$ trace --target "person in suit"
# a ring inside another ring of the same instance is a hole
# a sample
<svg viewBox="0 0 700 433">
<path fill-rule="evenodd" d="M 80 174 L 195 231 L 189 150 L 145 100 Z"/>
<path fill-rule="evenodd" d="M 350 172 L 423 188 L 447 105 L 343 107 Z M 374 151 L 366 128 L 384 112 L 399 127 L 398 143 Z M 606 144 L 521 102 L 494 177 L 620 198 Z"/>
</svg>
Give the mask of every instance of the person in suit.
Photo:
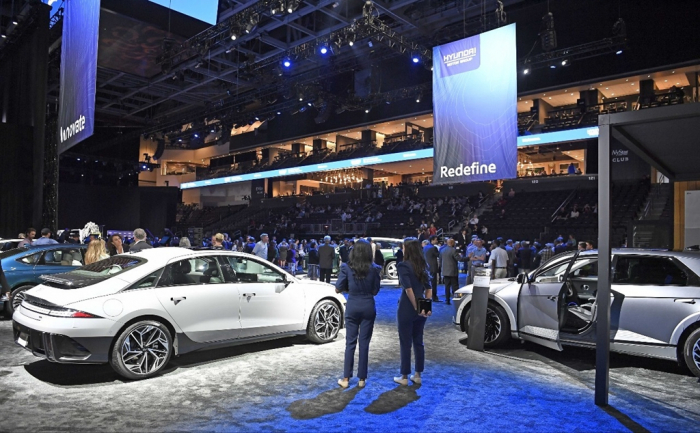
<svg viewBox="0 0 700 433">
<path fill-rule="evenodd" d="M 432 296 L 432 300 L 436 302 L 440 302 L 437 293 L 439 278 L 439 270 L 438 261 L 439 253 L 437 245 L 438 239 L 436 235 L 432 235 L 428 240 L 428 243 L 423 248 L 424 257 L 428 266 L 428 271 L 431 278 Z"/>
<path fill-rule="evenodd" d="M 424 370 L 425 352 L 423 341 L 424 327 L 431 312 L 418 311 L 418 298 L 431 298 L 432 296 L 427 265 L 421 247 L 420 241 L 414 238 L 406 238 L 403 243 L 404 259 L 397 267 L 400 285 L 402 289 L 398 306 L 397 317 L 400 348 L 400 376 L 394 377 L 394 381 L 401 385 L 408 385 L 409 375 L 411 371 L 411 354 L 412 348 L 415 356 L 415 373 L 409 379 L 418 385 L 422 383 L 422 374 Z"/>
<path fill-rule="evenodd" d="M 465 226 L 454 238 L 458 248 L 462 254 L 465 254 L 467 245 L 470 243 L 470 239 L 468 230 Z"/>
<path fill-rule="evenodd" d="M 532 269 L 533 261 L 533 252 L 529 245 L 527 241 L 521 242 L 521 248 L 517 251 L 517 256 L 519 260 L 519 273 L 528 273 Z"/>
<path fill-rule="evenodd" d="M 331 244 L 331 240 L 330 236 L 325 236 L 323 240 L 325 242 L 318 248 L 319 255 L 320 280 L 330 284 L 331 275 L 334 261 L 335 257 L 335 250 Z"/>
<path fill-rule="evenodd" d="M 345 240 L 344 238 L 344 243 L 339 248 L 339 252 L 340 264 L 348 263 L 349 261 L 350 249 L 348 243 L 349 242 L 347 238 Z"/>
<path fill-rule="evenodd" d="M 461 259 L 461 255 L 457 250 L 455 246 L 456 244 L 454 239 L 448 239 L 445 246 L 440 255 L 440 259 L 442 266 L 442 275 L 444 279 L 446 303 L 451 305 L 451 299 L 453 295 L 459 288 L 458 277 L 459 279 L 459 272 L 458 263 Z"/>
<path fill-rule="evenodd" d="M 138 228 L 133 231 L 134 237 L 134 243 L 129 247 L 129 251 L 133 253 L 141 251 L 145 249 L 149 249 L 154 248 L 146 240 L 146 233 L 142 228 Z"/>
<path fill-rule="evenodd" d="M 359 240 L 350 254 L 349 261 L 341 265 L 336 284 L 336 293 L 348 292 L 348 299 L 345 316 L 346 326 L 346 344 L 344 364 L 344 377 L 338 380 L 338 384 L 343 388 L 348 388 L 349 380 L 353 375 L 353 367 L 355 351 L 359 337 L 358 387 L 364 387 L 368 374 L 368 353 L 376 316 L 375 297 L 380 290 L 381 278 L 380 274 L 381 268 L 373 263 L 371 245 L 366 240 Z"/>
</svg>

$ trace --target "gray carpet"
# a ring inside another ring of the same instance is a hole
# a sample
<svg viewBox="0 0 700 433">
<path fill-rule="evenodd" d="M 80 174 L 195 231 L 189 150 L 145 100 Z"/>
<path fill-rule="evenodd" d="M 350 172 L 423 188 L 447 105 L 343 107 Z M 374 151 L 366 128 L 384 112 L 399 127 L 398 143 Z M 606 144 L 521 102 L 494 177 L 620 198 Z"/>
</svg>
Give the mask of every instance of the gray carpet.
<svg viewBox="0 0 700 433">
<path fill-rule="evenodd" d="M 355 379 L 348 390 L 340 390 L 335 383 L 342 373 L 344 339 L 320 347 L 296 338 L 191 354 L 173 360 L 164 376 L 140 382 L 124 382 L 107 366 L 56 365 L 35 358 L 11 342 L 11 322 L 0 321 L 0 405 L 3 419 L 0 430 L 13 431 L 393 431 L 410 432 L 441 431 L 700 431 L 700 382 L 671 362 L 616 355 L 611 358 L 611 408 L 604 410 L 593 405 L 594 351 L 568 348 L 561 353 L 533 345 L 513 342 L 504 348 L 485 353 L 469 352 L 460 340 L 464 336 L 451 326 L 452 308 L 439 303 L 426 328 L 426 369 L 423 386 L 397 387 L 391 380 L 398 372 L 398 341 L 394 316 L 400 289 L 384 287 L 377 300 L 379 314 L 370 351 L 370 375 L 366 389 L 357 388 Z"/>
</svg>

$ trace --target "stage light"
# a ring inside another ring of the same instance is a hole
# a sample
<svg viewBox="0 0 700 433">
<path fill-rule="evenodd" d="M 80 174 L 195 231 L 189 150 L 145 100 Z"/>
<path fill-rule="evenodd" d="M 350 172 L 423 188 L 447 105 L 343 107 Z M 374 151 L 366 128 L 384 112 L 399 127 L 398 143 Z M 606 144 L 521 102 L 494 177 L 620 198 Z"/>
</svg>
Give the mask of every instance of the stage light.
<svg viewBox="0 0 700 433">
<path fill-rule="evenodd" d="M 199 136 L 196 132 L 194 135 L 194 138 L 199 138 Z"/>
<path fill-rule="evenodd" d="M 556 69 L 556 65 L 550 65 L 550 69 Z"/>
<path fill-rule="evenodd" d="M 261 120 L 259 118 L 259 116 L 255 116 L 255 120 L 257 121 Z"/>
<path fill-rule="evenodd" d="M 323 45 L 325 46 L 321 46 L 320 51 L 320 53 L 324 55 L 327 54 L 328 50 L 327 46 Z"/>
<path fill-rule="evenodd" d="M 567 66 L 568 62 L 568 60 L 563 60 L 561 63 L 562 66 Z"/>
<path fill-rule="evenodd" d="M 523 74 L 525 75 L 529 74 L 530 70 L 527 68 L 523 70 Z"/>
<path fill-rule="evenodd" d="M 414 52 L 414 53 L 411 54 L 411 58 L 413 63 L 417 63 L 416 64 L 420 62 L 421 58 L 419 53 Z"/>
<path fill-rule="evenodd" d="M 348 45 L 352 47 L 354 45 L 354 41 L 350 40 L 348 43 Z"/>
<path fill-rule="evenodd" d="M 284 58 L 282 62 L 282 66 L 285 68 L 290 68 L 292 64 L 291 60 L 288 58 Z"/>
<path fill-rule="evenodd" d="M 234 41 L 237 39 L 237 35 L 235 31 L 232 31 L 230 37 L 231 40 Z M 229 52 L 231 51 L 226 51 Z"/>
<path fill-rule="evenodd" d="M 299 5 L 299 1 L 297 0 L 291 0 L 288 2 L 287 13 L 291 14 L 292 13 L 297 9 Z"/>
<path fill-rule="evenodd" d="M 623 50 L 618 50 L 616 53 L 616 55 L 619 55 L 623 53 Z"/>
<path fill-rule="evenodd" d="M 258 22 L 258 18 L 257 15 L 252 15 L 249 20 L 250 21 L 246 24 L 245 31 L 246 33 L 250 33 L 254 31 L 257 27 Z"/>
<path fill-rule="evenodd" d="M 281 115 L 282 114 L 279 110 L 277 113 L 277 115 Z"/>
<path fill-rule="evenodd" d="M 371 109 L 371 107 L 367 107 L 365 110 L 365 113 L 370 113 Z"/>
<path fill-rule="evenodd" d="M 371 49 L 373 46 L 373 41 L 370 39 L 368 42 L 368 45 Z"/>
<path fill-rule="evenodd" d="M 313 105 L 312 102 L 308 102 L 307 104 L 308 106 L 312 106 Z"/>
<path fill-rule="evenodd" d="M 17 17 L 16 15 L 12 17 L 12 21 L 11 21 L 13 25 L 17 26 L 19 22 Z"/>
</svg>

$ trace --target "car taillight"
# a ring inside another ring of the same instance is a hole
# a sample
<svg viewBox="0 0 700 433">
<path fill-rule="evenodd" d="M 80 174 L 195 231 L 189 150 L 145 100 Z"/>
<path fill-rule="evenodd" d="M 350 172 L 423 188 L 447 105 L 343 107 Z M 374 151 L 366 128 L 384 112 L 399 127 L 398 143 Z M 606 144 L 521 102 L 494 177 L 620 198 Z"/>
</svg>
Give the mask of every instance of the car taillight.
<svg viewBox="0 0 700 433">
<path fill-rule="evenodd" d="M 48 312 L 49 316 L 57 317 L 72 318 L 101 318 L 100 316 L 94 315 L 86 312 L 65 308 L 60 309 L 53 309 Z"/>
</svg>

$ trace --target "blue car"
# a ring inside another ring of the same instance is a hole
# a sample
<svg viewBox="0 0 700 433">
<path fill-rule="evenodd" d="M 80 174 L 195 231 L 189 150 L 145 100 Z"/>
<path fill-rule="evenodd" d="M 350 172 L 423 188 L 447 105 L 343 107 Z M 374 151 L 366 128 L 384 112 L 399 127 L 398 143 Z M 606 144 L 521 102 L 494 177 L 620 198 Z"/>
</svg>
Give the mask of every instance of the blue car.
<svg viewBox="0 0 700 433">
<path fill-rule="evenodd" d="M 24 292 L 41 283 L 39 277 L 43 275 L 63 273 L 73 270 L 83 265 L 83 258 L 88 245 L 76 244 L 55 244 L 53 245 L 19 248 L 0 252 L 0 258 L 1 264 L 11 290 L 11 296 L 4 307 L 7 312 L 11 316 L 15 308 L 24 300 Z"/>
</svg>

